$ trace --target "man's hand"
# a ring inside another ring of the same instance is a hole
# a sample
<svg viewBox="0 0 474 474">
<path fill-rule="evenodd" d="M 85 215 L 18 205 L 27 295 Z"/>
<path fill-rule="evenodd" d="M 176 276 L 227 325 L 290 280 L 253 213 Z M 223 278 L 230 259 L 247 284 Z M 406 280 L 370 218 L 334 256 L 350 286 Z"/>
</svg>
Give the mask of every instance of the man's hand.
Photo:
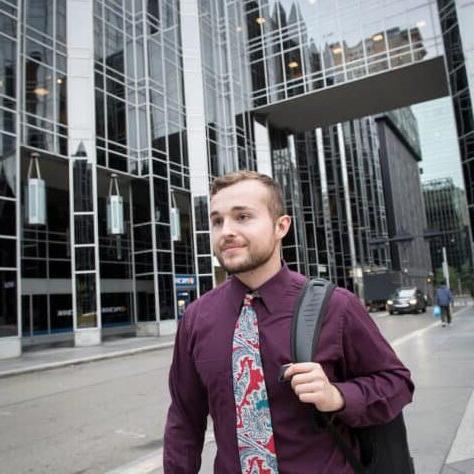
<svg viewBox="0 0 474 474">
<path fill-rule="evenodd" d="M 320 412 L 332 412 L 341 410 L 345 404 L 344 399 L 341 393 L 335 386 L 331 384 L 320 364 L 311 362 L 293 364 L 284 372 L 284 379 L 287 380 L 291 379 L 291 385 L 295 393 L 299 398 L 301 402 L 308 403 L 313 403 Z"/>
</svg>

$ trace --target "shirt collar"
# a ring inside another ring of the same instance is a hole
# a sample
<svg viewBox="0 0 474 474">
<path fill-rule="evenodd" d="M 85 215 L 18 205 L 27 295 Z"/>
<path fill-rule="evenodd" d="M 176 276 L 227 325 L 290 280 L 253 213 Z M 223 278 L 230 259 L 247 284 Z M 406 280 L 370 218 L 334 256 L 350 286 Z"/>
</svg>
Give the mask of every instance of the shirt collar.
<svg viewBox="0 0 474 474">
<path fill-rule="evenodd" d="M 282 262 L 282 268 L 272 277 L 256 290 L 269 313 L 275 313 L 281 306 L 281 301 L 288 289 L 292 287 L 292 283 L 291 272 L 285 262 Z M 232 293 L 238 297 L 240 303 L 244 299 L 245 294 L 254 291 L 245 286 L 234 274 L 231 278 Z"/>
</svg>

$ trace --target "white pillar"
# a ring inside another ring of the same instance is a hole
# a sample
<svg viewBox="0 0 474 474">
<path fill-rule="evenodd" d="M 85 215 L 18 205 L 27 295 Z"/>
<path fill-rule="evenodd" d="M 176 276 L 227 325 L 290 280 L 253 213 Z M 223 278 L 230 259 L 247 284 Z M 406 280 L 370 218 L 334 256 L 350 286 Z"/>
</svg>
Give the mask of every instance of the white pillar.
<svg viewBox="0 0 474 474">
<path fill-rule="evenodd" d="M 208 195 L 208 175 L 204 96 L 204 89 L 202 73 L 202 58 L 199 28 L 199 19 L 198 2 L 194 0 L 181 0 L 180 5 L 181 29 L 183 57 L 184 91 L 186 107 L 187 140 L 190 172 L 190 187 L 193 195 Z"/>
<path fill-rule="evenodd" d="M 16 222 L 16 270 L 15 274 L 16 302 L 17 334 L 13 336 L 0 337 L 0 359 L 19 357 L 21 354 L 22 316 L 22 290 L 21 267 L 21 229 L 23 224 L 20 217 L 21 215 L 21 164 L 20 141 L 21 120 L 20 107 L 20 100 L 17 100 L 16 111 L 16 129 L 17 133 L 16 140 L 16 149 L 14 153 L 15 167 L 16 198 L 15 202 Z M 17 64 L 21 64 L 22 59 L 21 54 L 20 41 L 22 30 L 22 22 L 18 20 L 22 17 L 22 7 L 23 3 L 19 1 L 17 12 L 17 23 L 16 35 L 17 39 L 16 58 Z M 17 67 L 16 80 L 16 90 L 20 92 L 22 85 L 22 77 Z"/>
<path fill-rule="evenodd" d="M 71 242 L 73 302 L 73 314 L 75 341 L 76 346 L 101 344 L 101 309 L 99 263 L 97 212 L 97 180 L 95 134 L 94 68 L 93 2 L 92 0 L 69 0 L 67 6 L 67 42 L 68 54 L 67 58 L 68 78 L 67 98 L 68 108 L 68 154 L 70 158 L 70 174 Z M 74 211 L 72 170 L 73 162 L 71 158 L 76 152 L 82 141 L 92 172 L 92 206 L 94 230 L 95 267 L 93 272 L 95 284 L 96 317 L 95 324 L 91 327 L 79 328 L 77 322 L 77 303 L 76 272 L 74 240 Z"/>
<path fill-rule="evenodd" d="M 202 71 L 202 55 L 200 37 L 199 12 L 197 0 L 181 0 L 180 6 L 181 33 L 183 58 L 184 92 L 186 106 L 187 144 L 189 160 L 189 167 L 193 229 L 194 237 L 199 230 L 196 227 L 195 211 L 196 201 L 201 198 L 207 202 L 207 207 L 209 211 L 209 181 L 208 158 L 206 136 L 206 125 L 203 78 Z M 199 283 L 197 239 L 194 238 L 194 244 L 195 266 L 198 278 L 197 290 L 199 295 Z M 215 283 L 215 275 L 212 271 L 213 286 Z"/>
</svg>

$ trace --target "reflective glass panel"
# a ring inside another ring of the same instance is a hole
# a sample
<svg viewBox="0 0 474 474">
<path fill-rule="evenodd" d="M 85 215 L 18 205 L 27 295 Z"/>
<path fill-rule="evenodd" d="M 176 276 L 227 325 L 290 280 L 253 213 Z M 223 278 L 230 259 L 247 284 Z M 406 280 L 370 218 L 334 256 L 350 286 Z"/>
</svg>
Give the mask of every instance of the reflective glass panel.
<svg viewBox="0 0 474 474">
<path fill-rule="evenodd" d="M 0 271 L 0 337 L 10 336 L 14 336 L 18 335 L 17 316 L 17 297 L 16 272 L 12 271 Z"/>
<path fill-rule="evenodd" d="M 96 314 L 96 294 L 95 273 L 89 274 L 80 274 L 76 275 L 77 308 L 77 324 L 79 328 L 96 327 L 97 323 Z"/>
</svg>

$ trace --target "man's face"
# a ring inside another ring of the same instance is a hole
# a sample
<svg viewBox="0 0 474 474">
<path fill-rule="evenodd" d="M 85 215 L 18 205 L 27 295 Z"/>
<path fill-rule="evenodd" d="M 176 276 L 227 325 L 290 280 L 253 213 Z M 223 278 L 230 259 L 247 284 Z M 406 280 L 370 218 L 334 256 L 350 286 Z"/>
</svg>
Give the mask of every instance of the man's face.
<svg viewBox="0 0 474 474">
<path fill-rule="evenodd" d="M 280 242 L 286 231 L 282 234 L 281 228 L 270 213 L 268 205 L 270 193 L 266 186 L 255 180 L 245 180 L 223 189 L 213 196 L 211 200 L 211 213 L 212 239 L 214 252 L 222 267 L 229 273 L 242 273 L 254 270 L 268 262 L 277 253 L 279 254 Z"/>
</svg>

